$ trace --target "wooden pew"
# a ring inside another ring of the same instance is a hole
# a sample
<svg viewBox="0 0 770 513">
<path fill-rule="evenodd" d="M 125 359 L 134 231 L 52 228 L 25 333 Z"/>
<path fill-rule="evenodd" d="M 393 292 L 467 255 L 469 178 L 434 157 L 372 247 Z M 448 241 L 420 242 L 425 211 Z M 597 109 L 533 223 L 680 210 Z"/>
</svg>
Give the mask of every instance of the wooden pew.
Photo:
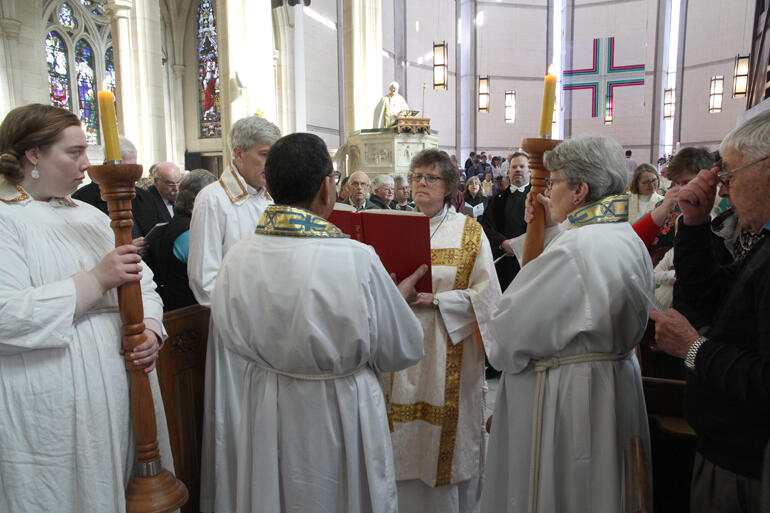
<svg viewBox="0 0 770 513">
<path fill-rule="evenodd" d="M 642 440 L 638 435 L 631 435 L 627 442 L 624 453 L 624 513 L 651 513 L 649 474 L 647 463 Z"/>
<path fill-rule="evenodd" d="M 187 504 L 181 509 L 182 513 L 199 513 L 200 477 L 200 461 L 202 432 L 205 361 L 210 312 L 208 308 L 195 305 L 164 313 L 164 324 L 169 336 L 160 352 L 157 368 L 158 375 L 168 426 L 171 447 L 174 459 L 176 476 L 187 486 L 189 497 Z"/>
</svg>

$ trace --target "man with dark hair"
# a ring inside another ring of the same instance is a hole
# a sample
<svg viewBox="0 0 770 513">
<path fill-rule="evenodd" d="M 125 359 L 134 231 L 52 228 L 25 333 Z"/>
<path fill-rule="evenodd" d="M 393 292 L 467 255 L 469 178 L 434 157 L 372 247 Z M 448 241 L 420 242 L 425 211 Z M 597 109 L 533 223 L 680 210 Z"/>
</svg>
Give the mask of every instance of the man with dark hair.
<svg viewBox="0 0 770 513">
<path fill-rule="evenodd" d="M 516 151 L 509 159 L 508 177 L 511 185 L 507 188 L 495 194 L 489 202 L 482 218 L 481 223 L 492 247 L 493 255 L 495 259 L 505 254 L 507 256 L 496 264 L 497 273 L 501 288 L 503 292 L 513 280 L 520 269 L 518 260 L 514 255 L 510 240 L 526 232 L 526 225 L 524 221 L 525 199 L 531 187 L 529 183 L 530 173 L 528 162 L 528 155 L 522 151 Z"/>
<path fill-rule="evenodd" d="M 259 221 L 256 232 L 235 245 L 226 256 L 212 296 L 212 320 L 224 329 L 226 346 L 248 362 L 243 377 L 243 413 L 238 436 L 238 460 L 236 480 L 237 511 L 376 511 L 396 513 L 398 509 L 392 451 L 383 394 L 376 373 L 403 369 L 417 363 L 423 356 L 422 328 L 403 298 L 416 299 L 415 282 L 426 272 L 424 266 L 396 287 L 371 247 L 348 238 L 325 219 L 331 214 L 336 197 L 331 160 L 324 142 L 315 135 L 298 133 L 281 138 L 271 147 L 265 166 L 266 184 L 276 204 L 268 207 Z"/>
<path fill-rule="evenodd" d="M 464 165 L 464 169 L 466 169 L 466 170 L 473 165 L 473 161 L 476 156 L 476 152 L 475 151 L 471 151 L 468 158 L 465 162 Z"/>
</svg>

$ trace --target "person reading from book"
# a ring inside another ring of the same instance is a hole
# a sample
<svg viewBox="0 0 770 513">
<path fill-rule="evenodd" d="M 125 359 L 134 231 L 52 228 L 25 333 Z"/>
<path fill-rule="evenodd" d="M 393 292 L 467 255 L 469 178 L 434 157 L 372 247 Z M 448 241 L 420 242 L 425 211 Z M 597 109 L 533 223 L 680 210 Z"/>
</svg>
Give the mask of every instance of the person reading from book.
<svg viewBox="0 0 770 513">
<path fill-rule="evenodd" d="M 387 175 L 378 175 L 374 178 L 373 185 L 373 193 L 370 198 L 370 200 L 377 208 L 384 209 L 393 209 L 395 204 L 394 200 L 395 186 L 393 176 L 385 174 Z"/>
<path fill-rule="evenodd" d="M 487 171 L 485 174 L 481 183 L 481 190 L 482 194 L 486 197 L 491 197 L 497 193 L 497 188 L 493 181 L 493 175 L 491 171 Z"/>
<path fill-rule="evenodd" d="M 265 166 L 267 186 L 276 204 L 267 207 L 254 233 L 234 245 L 226 255 L 212 295 L 212 319 L 225 331 L 226 346 L 248 362 L 243 378 L 242 413 L 237 442 L 236 511 L 344 511 L 397 513 L 394 469 L 383 395 L 375 373 L 399 370 L 419 362 L 423 354 L 422 330 L 404 298 L 415 299 L 414 283 L 428 270 L 426 265 L 396 286 L 372 248 L 349 238 L 327 220 L 335 204 L 336 192 L 331 176 L 332 166 L 325 142 L 314 134 L 296 133 L 280 139 L 271 147 Z"/>
<path fill-rule="evenodd" d="M 458 174 L 448 155 L 432 148 L 418 153 L 411 161 L 409 176 L 417 209 L 430 219 L 431 266 L 433 293 L 420 292 L 411 304 L 423 327 L 425 356 L 417 365 L 384 377 L 385 390 L 389 390 L 388 413 L 391 424 L 400 513 L 411 512 L 474 510 L 479 504 L 484 455 L 483 413 L 484 401 L 484 345 L 490 343 L 492 334 L 488 323 L 491 311 L 496 306 L 501 294 L 495 273 L 491 250 L 481 227 L 476 221 L 455 211 L 450 202 L 458 186 Z"/>
<path fill-rule="evenodd" d="M 469 179 L 466 183 L 463 195 L 465 206 L 465 213 L 476 219 L 480 216 L 473 215 L 474 208 L 478 205 L 482 205 L 482 209 L 486 208 L 488 198 L 481 193 L 481 183 L 478 177 L 474 176 Z"/>
<path fill-rule="evenodd" d="M 378 207 L 368 199 L 370 188 L 370 180 L 367 174 L 362 171 L 356 171 L 351 175 L 347 184 L 348 198 L 343 202 L 356 208 L 356 210 L 366 210 Z"/>
</svg>

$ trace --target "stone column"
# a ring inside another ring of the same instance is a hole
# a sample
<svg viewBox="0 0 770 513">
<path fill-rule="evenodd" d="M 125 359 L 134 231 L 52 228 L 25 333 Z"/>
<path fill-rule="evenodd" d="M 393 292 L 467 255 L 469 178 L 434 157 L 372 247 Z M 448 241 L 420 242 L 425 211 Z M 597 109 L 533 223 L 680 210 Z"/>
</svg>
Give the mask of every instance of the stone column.
<svg viewBox="0 0 770 513">
<path fill-rule="evenodd" d="M 180 164 L 184 164 L 185 138 L 184 123 L 183 82 L 185 67 L 184 65 L 174 64 L 172 68 L 173 75 L 170 90 L 172 104 L 171 106 L 172 112 L 170 120 L 172 124 L 172 133 L 174 138 L 173 151 L 173 161 Z"/>
<path fill-rule="evenodd" d="M 454 46 L 456 59 L 456 153 L 459 162 L 463 163 L 466 156 L 476 149 L 477 89 L 476 60 L 476 0 L 456 0 L 456 11 L 460 20 L 460 34 Z"/>
<path fill-rule="evenodd" d="M 161 45 L 160 33 L 162 26 L 159 6 L 156 0 L 112 0 L 105 5 L 110 15 L 117 79 L 120 132 L 137 145 L 139 163 L 145 166 L 145 173 L 152 164 L 166 159 L 166 143 Z"/>
<path fill-rule="evenodd" d="M 21 69 L 17 61 L 19 53 L 18 42 L 22 24 L 19 20 L 9 18 L 0 18 L 0 37 L 2 37 L 2 50 L 4 61 L 0 61 L 0 119 L 13 107 L 24 103 L 22 99 L 22 74 Z"/>
<path fill-rule="evenodd" d="M 348 132 L 371 127 L 374 109 L 385 90 L 382 80 L 382 35 L 381 0 L 343 0 L 344 55 L 345 127 Z"/>
</svg>

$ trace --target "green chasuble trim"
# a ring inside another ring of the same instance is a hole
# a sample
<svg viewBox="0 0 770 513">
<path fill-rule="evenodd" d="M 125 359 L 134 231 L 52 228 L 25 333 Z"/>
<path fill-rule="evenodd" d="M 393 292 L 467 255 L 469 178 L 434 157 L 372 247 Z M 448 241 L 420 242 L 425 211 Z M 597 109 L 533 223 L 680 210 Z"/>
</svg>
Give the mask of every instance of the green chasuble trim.
<svg viewBox="0 0 770 513">
<path fill-rule="evenodd" d="M 301 237 L 332 238 L 345 238 L 349 237 L 328 221 L 304 209 L 283 205 L 269 205 L 261 217 L 255 233 L 260 234 L 276 236 Z"/>
<path fill-rule="evenodd" d="M 608 196 L 597 201 L 581 207 L 575 210 L 568 216 L 568 220 L 576 226 L 584 226 L 592 224 L 615 223 L 628 221 L 628 196 L 624 194 L 622 195 Z"/>
</svg>

